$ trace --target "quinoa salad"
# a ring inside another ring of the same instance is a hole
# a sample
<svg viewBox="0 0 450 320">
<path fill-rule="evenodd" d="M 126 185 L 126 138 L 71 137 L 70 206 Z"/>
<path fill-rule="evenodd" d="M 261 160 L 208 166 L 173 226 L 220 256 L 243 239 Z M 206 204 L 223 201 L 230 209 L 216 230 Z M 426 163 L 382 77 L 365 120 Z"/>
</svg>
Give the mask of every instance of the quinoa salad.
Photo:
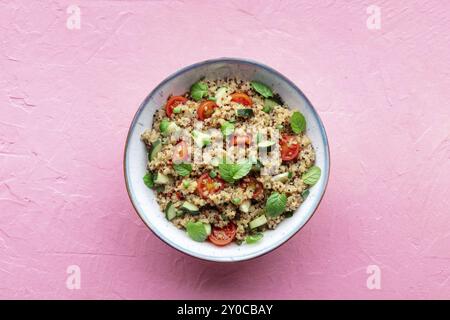
<svg viewBox="0 0 450 320">
<path fill-rule="evenodd" d="M 154 115 L 152 127 L 142 133 L 141 138 L 148 150 L 147 172 L 142 181 L 156 193 L 157 202 L 168 220 L 178 228 L 186 231 L 188 237 L 197 242 L 209 241 L 218 246 L 224 246 L 233 242 L 251 244 L 261 241 L 266 230 L 276 228 L 279 223 L 292 216 L 309 194 L 309 189 L 320 179 L 321 169 L 315 165 L 315 151 L 306 133 L 307 122 L 302 113 L 289 108 L 280 96 L 267 85 L 257 81 L 244 81 L 236 79 L 220 79 L 216 80 L 200 80 L 192 85 L 188 93 L 173 93 Z"/>
</svg>

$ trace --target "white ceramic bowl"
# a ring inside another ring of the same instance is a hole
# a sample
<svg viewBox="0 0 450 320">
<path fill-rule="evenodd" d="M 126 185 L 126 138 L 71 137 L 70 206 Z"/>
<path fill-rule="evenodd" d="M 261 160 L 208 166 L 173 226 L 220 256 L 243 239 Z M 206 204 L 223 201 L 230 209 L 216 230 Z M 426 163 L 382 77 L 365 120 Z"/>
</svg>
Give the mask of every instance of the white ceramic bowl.
<svg viewBox="0 0 450 320">
<path fill-rule="evenodd" d="M 161 82 L 146 98 L 139 108 L 130 127 L 125 148 L 124 165 L 126 184 L 129 196 L 138 214 L 149 228 L 161 239 L 174 248 L 191 256 L 207 260 L 223 262 L 241 261 L 257 257 L 269 252 L 283 244 L 305 225 L 315 211 L 325 191 L 329 175 L 329 150 L 326 133 L 318 114 L 303 93 L 293 83 L 280 73 L 271 68 L 256 62 L 246 60 L 230 58 L 221 58 L 201 62 L 181 69 Z M 223 247 L 218 247 L 208 242 L 200 243 L 191 240 L 184 231 L 178 229 L 169 221 L 165 217 L 159 208 L 152 190 L 145 186 L 142 179 L 146 173 L 147 151 L 140 139 L 141 132 L 152 126 L 153 115 L 157 109 L 164 105 L 169 95 L 182 93 L 188 91 L 191 85 L 203 77 L 213 79 L 229 77 L 235 77 L 245 80 L 258 80 L 272 87 L 283 99 L 288 106 L 300 110 L 307 119 L 307 133 L 311 140 L 316 153 L 316 165 L 322 169 L 322 174 L 320 179 L 310 190 L 309 196 L 292 217 L 279 224 L 275 230 L 266 231 L 263 238 L 260 242 L 251 245 L 245 244 L 239 245 L 233 244 Z"/>
</svg>

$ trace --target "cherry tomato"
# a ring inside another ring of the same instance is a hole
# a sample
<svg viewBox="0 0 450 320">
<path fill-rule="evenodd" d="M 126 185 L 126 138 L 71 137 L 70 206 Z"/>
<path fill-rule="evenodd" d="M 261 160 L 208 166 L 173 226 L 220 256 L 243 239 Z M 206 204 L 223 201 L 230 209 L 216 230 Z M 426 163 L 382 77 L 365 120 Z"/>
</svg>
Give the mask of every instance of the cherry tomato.
<svg viewBox="0 0 450 320">
<path fill-rule="evenodd" d="M 250 134 L 246 134 L 242 135 L 234 134 L 231 138 L 231 144 L 234 146 L 243 145 L 244 143 L 247 147 L 248 146 L 250 145 L 252 141 L 252 137 Z"/>
<path fill-rule="evenodd" d="M 212 113 L 213 113 L 215 108 L 217 108 L 217 106 L 215 102 L 210 100 L 206 100 L 201 103 L 197 110 L 197 115 L 199 120 L 203 120 L 207 118 L 211 117 Z"/>
<path fill-rule="evenodd" d="M 230 223 L 222 228 L 214 227 L 213 226 L 212 231 L 209 236 L 209 240 L 214 244 L 218 246 L 224 246 L 232 242 L 236 235 L 236 225 L 230 222 Z"/>
<path fill-rule="evenodd" d="M 243 93 L 233 93 L 231 96 L 231 101 L 247 106 L 251 106 L 253 104 L 252 100 L 247 94 Z"/>
<path fill-rule="evenodd" d="M 173 110 L 177 105 L 185 103 L 188 99 L 184 97 L 180 96 L 174 96 L 170 97 L 166 104 L 166 108 L 165 106 L 167 116 L 170 117 L 173 115 Z"/>
<path fill-rule="evenodd" d="M 200 176 L 197 180 L 197 191 L 199 195 L 203 198 L 207 198 L 208 196 L 209 195 L 217 192 L 224 188 L 225 184 L 223 180 L 217 177 L 212 179 L 208 173 L 204 173 L 204 174 Z"/>
<path fill-rule="evenodd" d="M 298 142 L 296 141 L 295 136 L 291 136 L 284 134 L 280 140 L 281 152 L 281 157 L 283 161 L 289 161 L 295 159 L 298 155 L 301 149 L 301 148 Z"/>
<path fill-rule="evenodd" d="M 240 185 L 242 188 L 246 190 L 250 188 L 254 191 L 253 192 L 252 198 L 255 199 L 259 198 L 263 193 L 264 189 L 263 184 L 258 181 L 253 177 L 246 177 L 241 181 Z"/>
<path fill-rule="evenodd" d="M 179 162 L 181 162 L 188 161 L 190 157 L 189 154 L 189 149 L 188 144 L 184 141 L 182 140 L 176 144 L 174 148 L 173 161 L 169 158 L 168 162 L 174 162 L 172 161 Z"/>
</svg>

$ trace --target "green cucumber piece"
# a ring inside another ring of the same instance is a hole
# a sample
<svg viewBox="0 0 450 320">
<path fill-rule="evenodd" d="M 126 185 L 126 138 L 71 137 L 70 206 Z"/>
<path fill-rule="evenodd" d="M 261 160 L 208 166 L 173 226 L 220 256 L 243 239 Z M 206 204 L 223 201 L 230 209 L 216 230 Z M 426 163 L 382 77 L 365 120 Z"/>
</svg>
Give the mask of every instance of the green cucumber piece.
<svg viewBox="0 0 450 320">
<path fill-rule="evenodd" d="M 154 160 L 159 152 L 161 151 L 162 147 L 162 145 L 161 140 L 157 139 L 152 145 L 152 149 L 150 153 L 150 160 Z"/>
<path fill-rule="evenodd" d="M 192 132 L 192 136 L 194 139 L 195 144 L 200 148 L 211 144 L 211 137 L 207 134 L 204 133 L 197 130 L 193 130 Z"/>
<path fill-rule="evenodd" d="M 170 182 L 170 178 L 167 176 L 163 174 L 158 172 L 155 177 L 154 182 L 156 184 L 168 184 Z"/>
<path fill-rule="evenodd" d="M 275 142 L 274 141 L 266 140 L 267 141 L 262 141 L 257 144 L 258 148 L 270 148 L 275 145 Z"/>
<path fill-rule="evenodd" d="M 286 182 L 289 178 L 289 176 L 290 172 L 285 172 L 280 174 L 279 174 L 272 177 L 272 180 L 275 181 Z"/>
<path fill-rule="evenodd" d="M 169 221 L 173 219 L 177 216 L 177 210 L 174 205 L 170 201 L 167 206 L 165 211 L 166 217 Z"/>
<path fill-rule="evenodd" d="M 237 116 L 244 117 L 252 117 L 254 114 L 253 109 L 247 108 L 243 109 L 237 109 L 236 112 Z"/>
<path fill-rule="evenodd" d="M 218 88 L 215 95 L 215 99 L 216 103 L 218 106 L 222 106 L 224 102 L 224 100 L 228 92 L 228 88 L 226 87 L 222 87 Z"/>
<path fill-rule="evenodd" d="M 265 215 L 261 215 L 253 220 L 249 223 L 250 228 L 253 229 L 257 228 L 267 223 L 267 219 Z"/>
<path fill-rule="evenodd" d="M 199 208 L 196 206 L 186 201 L 182 204 L 181 209 L 184 211 L 191 214 L 198 214 L 199 212 Z"/>
<path fill-rule="evenodd" d="M 240 205 L 239 207 L 240 211 L 245 212 L 243 213 L 248 213 L 251 205 L 251 201 L 249 200 L 244 200 Z"/>
</svg>

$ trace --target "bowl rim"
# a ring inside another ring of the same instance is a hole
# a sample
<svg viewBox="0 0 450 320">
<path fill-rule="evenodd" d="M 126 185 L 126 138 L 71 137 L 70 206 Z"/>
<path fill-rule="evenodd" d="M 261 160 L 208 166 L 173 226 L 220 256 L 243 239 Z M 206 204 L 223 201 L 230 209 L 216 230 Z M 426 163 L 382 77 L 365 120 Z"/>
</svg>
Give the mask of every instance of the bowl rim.
<svg viewBox="0 0 450 320">
<path fill-rule="evenodd" d="M 328 185 L 330 170 L 330 150 L 328 142 L 328 138 L 322 121 L 317 111 L 301 89 L 296 86 L 294 82 L 289 79 L 278 71 L 264 64 L 251 59 L 228 57 L 209 59 L 194 63 L 178 70 L 168 76 L 157 85 L 146 97 L 140 105 L 134 116 L 130 125 L 128 131 L 124 148 L 123 161 L 123 167 L 126 190 L 131 203 L 136 213 L 145 225 L 164 243 L 185 255 L 205 261 L 222 262 L 237 262 L 250 260 L 267 254 L 273 251 L 289 241 L 294 236 L 307 224 L 316 212 L 322 201 Z M 132 133 L 137 121 L 148 102 L 159 90 L 163 85 L 184 73 L 201 66 L 216 63 L 239 63 L 251 65 L 259 67 L 280 78 L 295 90 L 310 106 L 313 116 L 317 119 L 324 146 L 325 156 L 325 168 L 321 170 L 326 172 L 324 187 L 320 191 L 320 196 L 318 201 L 312 212 L 303 225 L 293 232 L 287 235 L 283 240 L 271 247 L 264 248 L 257 252 L 236 258 L 230 257 L 222 257 L 206 256 L 196 252 L 186 251 L 155 230 L 146 222 L 135 203 L 135 195 L 131 193 L 127 170 L 128 166 L 127 159 L 128 148 Z"/>
</svg>

